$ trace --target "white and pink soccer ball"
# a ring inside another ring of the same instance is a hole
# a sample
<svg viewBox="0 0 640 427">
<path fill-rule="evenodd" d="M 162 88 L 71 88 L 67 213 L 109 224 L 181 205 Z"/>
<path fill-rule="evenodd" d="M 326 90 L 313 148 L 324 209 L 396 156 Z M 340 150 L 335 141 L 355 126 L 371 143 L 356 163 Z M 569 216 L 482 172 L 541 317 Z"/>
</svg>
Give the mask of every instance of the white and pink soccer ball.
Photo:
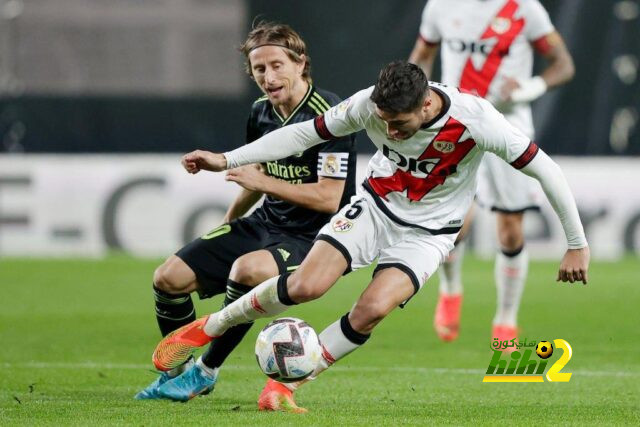
<svg viewBox="0 0 640 427">
<path fill-rule="evenodd" d="M 314 370 L 322 354 L 321 346 L 317 335 L 313 328 L 302 320 L 295 318 L 280 318 L 269 323 L 259 334 L 256 342 L 255 351 L 258 364 L 263 372 L 272 379 L 282 382 L 294 382 L 307 378 Z"/>
</svg>

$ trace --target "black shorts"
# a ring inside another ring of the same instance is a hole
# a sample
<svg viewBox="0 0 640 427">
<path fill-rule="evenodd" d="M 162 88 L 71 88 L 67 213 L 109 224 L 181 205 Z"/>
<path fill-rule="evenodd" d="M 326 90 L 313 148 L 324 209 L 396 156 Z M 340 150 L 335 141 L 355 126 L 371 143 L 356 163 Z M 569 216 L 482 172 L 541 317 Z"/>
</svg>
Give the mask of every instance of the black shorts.
<svg viewBox="0 0 640 427">
<path fill-rule="evenodd" d="M 195 273 L 199 286 L 198 292 L 201 299 L 207 298 L 226 292 L 227 281 L 232 264 L 242 255 L 255 251 L 264 249 L 270 252 L 278 266 L 279 274 L 295 270 L 302 261 L 311 248 L 314 241 L 283 233 L 269 226 L 266 222 L 254 216 L 234 220 L 228 224 L 224 224 L 205 235 L 191 242 L 179 250 L 175 255 L 182 259 Z"/>
</svg>

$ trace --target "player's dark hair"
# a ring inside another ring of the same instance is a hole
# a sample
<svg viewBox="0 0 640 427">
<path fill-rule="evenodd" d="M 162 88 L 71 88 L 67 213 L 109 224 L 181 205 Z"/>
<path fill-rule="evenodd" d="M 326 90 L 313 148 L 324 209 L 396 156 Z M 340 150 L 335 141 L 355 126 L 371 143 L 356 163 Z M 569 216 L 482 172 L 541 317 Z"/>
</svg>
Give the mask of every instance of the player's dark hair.
<svg viewBox="0 0 640 427">
<path fill-rule="evenodd" d="M 381 70 L 376 84 L 370 98 L 377 106 L 381 110 L 391 113 L 405 113 L 413 111 L 422 104 L 429 90 L 429 85 L 427 77 L 420 67 L 414 64 L 403 61 L 393 61 Z"/>
<path fill-rule="evenodd" d="M 245 71 L 252 77 L 251 64 L 249 58 L 249 53 L 256 48 L 267 45 L 278 46 L 282 47 L 292 61 L 299 64 L 304 61 L 305 65 L 302 76 L 307 82 L 311 83 L 311 60 L 307 53 L 306 45 L 301 36 L 288 25 L 263 21 L 259 21 L 253 28 L 248 35 L 246 41 L 238 48 L 245 56 Z M 301 55 L 305 56 L 304 60 Z"/>
</svg>

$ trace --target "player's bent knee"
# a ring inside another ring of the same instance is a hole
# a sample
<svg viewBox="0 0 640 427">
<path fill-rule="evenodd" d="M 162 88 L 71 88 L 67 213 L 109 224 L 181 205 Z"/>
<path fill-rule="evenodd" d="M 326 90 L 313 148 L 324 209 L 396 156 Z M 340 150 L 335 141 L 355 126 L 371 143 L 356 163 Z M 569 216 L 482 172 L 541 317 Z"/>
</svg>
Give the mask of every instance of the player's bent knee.
<svg viewBox="0 0 640 427">
<path fill-rule="evenodd" d="M 384 319 L 395 306 L 391 306 L 385 302 L 366 299 L 358 301 L 350 314 L 349 319 L 354 329 L 361 333 L 370 333 L 377 324 Z"/>
<path fill-rule="evenodd" d="M 503 250 L 513 251 L 521 247 L 524 243 L 524 238 L 522 218 L 523 218 L 522 214 L 502 214 L 500 217 L 498 231 L 498 238 L 500 245 Z"/>
<path fill-rule="evenodd" d="M 193 282 L 194 281 L 187 277 L 181 277 L 178 270 L 172 266 L 169 261 L 167 261 L 154 270 L 153 281 L 155 287 L 165 292 L 172 294 L 191 292 L 194 289 L 190 289 Z"/>
<path fill-rule="evenodd" d="M 168 279 L 165 272 L 164 264 L 157 267 L 154 272 L 153 277 L 153 283 L 155 287 L 166 292 L 168 287 Z"/>
<path fill-rule="evenodd" d="M 504 230 L 499 233 L 499 237 L 500 245 L 503 250 L 513 251 L 521 247 L 524 243 L 524 237 L 522 231 L 513 229 L 507 229 L 509 230 Z"/>
<path fill-rule="evenodd" d="M 249 286 L 256 286 L 268 279 L 277 275 L 278 273 L 277 269 L 273 270 L 269 268 L 252 261 L 251 259 L 244 257 L 239 257 L 233 264 L 230 273 L 229 278 L 238 283 Z"/>
<path fill-rule="evenodd" d="M 153 280 L 154 286 L 159 289 L 165 292 L 170 293 L 176 293 L 180 292 L 179 287 L 174 284 L 172 280 L 171 276 L 167 269 L 162 264 L 154 271 Z"/>
<path fill-rule="evenodd" d="M 293 275 L 289 276 L 287 283 L 287 289 L 290 299 L 295 302 L 300 303 L 311 301 L 321 297 L 329 287 L 323 285 L 322 283 L 316 280 L 305 278 L 303 275 L 294 273 Z"/>
</svg>

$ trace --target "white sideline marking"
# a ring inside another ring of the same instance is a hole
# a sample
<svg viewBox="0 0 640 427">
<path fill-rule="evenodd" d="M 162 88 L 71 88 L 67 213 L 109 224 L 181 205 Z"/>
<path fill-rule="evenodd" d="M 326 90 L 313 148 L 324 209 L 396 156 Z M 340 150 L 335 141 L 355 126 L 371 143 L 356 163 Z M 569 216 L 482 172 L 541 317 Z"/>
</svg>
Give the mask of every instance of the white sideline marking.
<svg viewBox="0 0 640 427">
<path fill-rule="evenodd" d="M 122 370 L 144 370 L 153 371 L 153 364 L 111 363 L 87 362 L 76 363 L 66 362 L 22 362 L 18 363 L 4 363 L 0 364 L 4 368 L 56 369 L 102 369 L 107 370 L 111 369 Z M 483 375 L 486 370 L 478 369 L 446 368 L 408 367 L 385 367 L 363 366 L 333 366 L 330 371 L 367 372 L 408 372 L 430 374 L 444 374 Z M 640 372 L 610 371 L 599 371 L 580 370 L 576 371 L 572 371 L 575 375 L 593 377 L 640 377 Z M 227 370 L 252 371 L 259 369 L 254 365 L 231 365 L 223 368 Z"/>
</svg>

